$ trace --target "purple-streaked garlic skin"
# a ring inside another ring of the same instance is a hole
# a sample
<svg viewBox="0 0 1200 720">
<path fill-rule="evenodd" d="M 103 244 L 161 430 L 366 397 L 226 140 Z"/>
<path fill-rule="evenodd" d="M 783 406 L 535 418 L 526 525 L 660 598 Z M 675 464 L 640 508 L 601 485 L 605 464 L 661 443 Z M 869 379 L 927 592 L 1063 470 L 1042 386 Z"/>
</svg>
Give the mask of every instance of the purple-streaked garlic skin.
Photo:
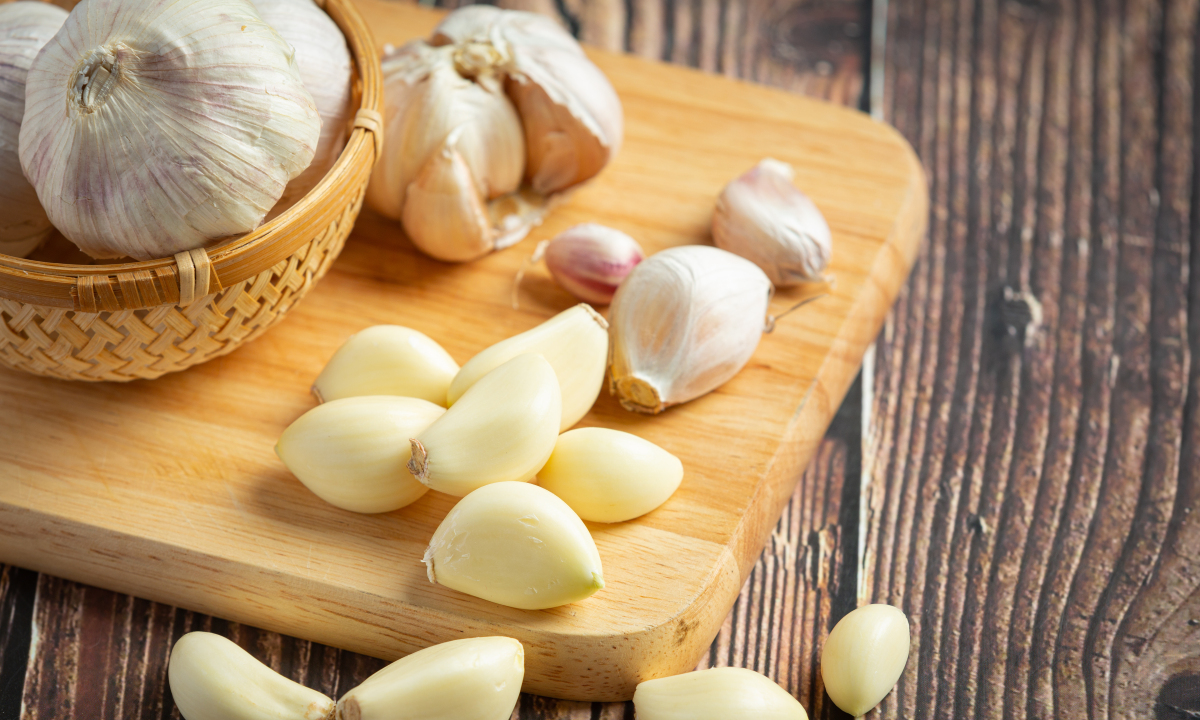
<svg viewBox="0 0 1200 720">
<path fill-rule="evenodd" d="M 793 185 L 793 169 L 785 163 L 769 158 L 729 183 L 718 198 L 712 226 L 714 241 L 717 246 L 751 260 L 765 272 L 775 286 L 784 287 L 821 280 L 831 257 L 832 238 L 830 229 L 821 212 L 811 200 Z"/>
<path fill-rule="evenodd" d="M 595 304 L 609 304 L 621 282 L 645 256 L 641 247 L 634 239 L 621 231 L 594 223 L 588 223 L 575 226 L 555 237 L 546 247 L 544 257 L 550 273 L 561 286 L 583 301 Z"/>
</svg>

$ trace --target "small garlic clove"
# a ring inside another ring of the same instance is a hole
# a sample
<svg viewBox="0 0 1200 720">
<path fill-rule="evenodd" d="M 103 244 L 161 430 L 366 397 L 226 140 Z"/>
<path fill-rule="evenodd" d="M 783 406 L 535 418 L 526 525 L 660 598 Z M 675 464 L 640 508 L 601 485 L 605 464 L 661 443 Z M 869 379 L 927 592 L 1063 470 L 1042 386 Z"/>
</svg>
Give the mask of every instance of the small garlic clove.
<svg viewBox="0 0 1200 720">
<path fill-rule="evenodd" d="M 821 673 L 827 693 L 837 706 L 854 717 L 865 715 L 888 695 L 904 671 L 910 648 L 910 633 L 908 619 L 898 608 L 884 604 L 872 604 L 857 608 L 846 615 L 834 626 L 823 646 L 821 657 Z"/>
<path fill-rule="evenodd" d="M 561 500 L 543 488 L 526 483 L 504 482 L 487 485 L 467 495 L 451 510 L 436 531 L 423 557 L 430 581 L 498 604 L 521 609 L 545 609 L 582 600 L 604 587 L 601 561 L 593 540 L 582 520 Z"/>
<path fill-rule="evenodd" d="M 763 272 L 748 260 L 711 246 L 687 245 L 658 252 L 636 266 L 616 292 L 610 311 L 609 389 L 627 410 L 654 414 L 710 392 L 736 375 L 751 357 L 763 333 L 772 286 Z"/>
<path fill-rule="evenodd" d="M 554 369 L 540 354 L 520 354 L 491 370 L 458 399 L 448 411 L 428 428 L 411 438 L 412 456 L 408 469 L 419 481 L 432 489 L 452 495 L 463 496 L 484 485 L 505 481 L 529 481 L 542 468 L 552 451 L 557 438 L 562 410 L 562 396 Z"/>
<path fill-rule="evenodd" d="M 221 636 L 205 632 L 190 632 L 181 637 L 174 645 L 169 659 L 168 678 L 172 696 L 180 713 L 185 720 L 332 720 L 336 708 L 333 700 L 319 692 L 305 687 L 276 673 L 233 642 Z"/>
<path fill-rule="evenodd" d="M 391 395 L 419 398 L 444 406 L 448 389 L 459 368 L 456 362 L 438 343 L 419 331 L 397 325 L 379 325 L 364 329 L 347 340 L 330 359 L 314 383 L 313 392 L 321 402 L 366 395 Z"/>
<path fill-rule="evenodd" d="M 447 395 L 447 403 L 453 407 L 465 393 L 495 368 L 524 353 L 537 353 L 546 359 L 553 369 L 560 388 L 562 407 L 560 431 L 568 429 L 586 415 L 598 396 L 603 384 L 608 347 L 607 321 L 588 305 L 578 304 L 530 330 L 502 341 L 482 351 L 468 361 L 454 378 Z"/>
<path fill-rule="evenodd" d="M 566 106 L 555 103 L 541 86 L 531 83 L 510 82 L 508 90 L 516 105 L 524 126 L 527 155 L 526 173 L 531 186 L 539 193 L 548 194 L 576 185 L 596 175 L 607 163 L 612 153 L 588 128 L 577 120 Z M 602 77 L 597 69 L 593 75 Z"/>
<path fill-rule="evenodd" d="M 544 252 L 545 261 L 551 274 L 559 284 L 581 300 L 598 304 L 609 304 L 620 283 L 645 256 L 639 244 L 624 232 L 593 223 L 586 223 L 568 229 L 550 241 Z"/>
<path fill-rule="evenodd" d="M 342 697 L 337 704 L 338 720 L 399 720 L 408 718 L 470 720 L 508 720 L 518 701 L 524 674 L 524 654 L 522 644 L 513 638 L 495 636 L 455 640 L 430 647 L 402 658 L 381 669 Z"/>
<path fill-rule="evenodd" d="M 744 718 L 758 720 L 809 720 L 806 711 L 793 696 L 767 677 L 751 670 L 732 667 L 722 667 L 686 673 L 674 676 L 645 681 L 637 685 L 633 699 L 637 720 L 730 720 Z"/>
<path fill-rule="evenodd" d="M 621 522 L 643 515 L 662 505 L 680 485 L 683 475 L 683 465 L 677 457 L 651 442 L 625 432 L 604 428 L 591 427 L 572 430 L 559 436 L 550 458 L 538 474 L 538 484 L 565 501 L 583 520 L 606 523 Z"/>
<path fill-rule="evenodd" d="M 277 454 L 284 463 L 310 491 L 336 507 L 362 513 L 390 512 L 414 502 L 427 492 L 427 488 L 413 477 L 407 467 L 411 454 L 410 438 L 424 431 L 446 412 L 444 408 L 416 397 L 368 396 L 333 400 L 309 410 L 285 430 L 275 448 Z"/>
<path fill-rule="evenodd" d="M 468 167 L 453 145 L 457 133 L 452 133 L 441 150 L 432 156 L 407 190 L 402 220 L 405 231 L 414 244 L 426 254 L 440 260 L 456 262 L 468 261 L 485 255 L 493 250 L 494 240 L 486 208 L 480 198 Z"/>
<path fill-rule="evenodd" d="M 793 185 L 794 172 L 790 165 L 773 159 L 765 159 L 753 168 L 728 184 L 717 200 L 712 229 L 714 241 L 717 246 L 751 260 L 762 269 L 776 286 L 784 287 L 821 279 L 831 257 L 832 238 L 830 229 L 817 206 Z"/>
</svg>

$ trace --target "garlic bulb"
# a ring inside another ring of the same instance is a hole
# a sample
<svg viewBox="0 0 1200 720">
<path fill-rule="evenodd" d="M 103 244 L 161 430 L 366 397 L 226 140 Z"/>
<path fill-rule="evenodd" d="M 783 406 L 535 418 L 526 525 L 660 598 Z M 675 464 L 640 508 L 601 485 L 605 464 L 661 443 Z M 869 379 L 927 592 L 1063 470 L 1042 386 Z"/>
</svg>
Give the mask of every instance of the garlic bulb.
<svg viewBox="0 0 1200 720">
<path fill-rule="evenodd" d="M 524 652 L 520 642 L 511 638 L 497 636 L 455 640 L 426 648 L 394 662 L 380 670 L 339 699 L 337 706 L 339 720 L 388 720 L 452 718 L 456 720 L 508 720 L 518 701 L 524 674 Z"/>
<path fill-rule="evenodd" d="M 438 343 L 419 331 L 396 325 L 380 325 L 367 328 L 350 337 L 338 350 L 322 370 L 312 388 L 319 401 L 324 402 L 350 397 L 372 395 L 391 395 L 420 398 L 445 407 L 448 388 L 460 369 L 457 363 Z"/>
<path fill-rule="evenodd" d="M 23 258 L 34 250 L 51 231 L 52 226 L 38 199 L 35 191 L 23 174 L 18 153 L 18 139 L 25 108 L 25 86 L 27 72 L 38 52 L 54 35 L 67 17 L 66 10 L 41 2 L 19 1 L 0 6 L 0 254 Z"/>
<path fill-rule="evenodd" d="M 608 304 L 622 281 L 645 256 L 641 247 L 632 237 L 618 230 L 594 223 L 586 223 L 572 227 L 550 240 L 539 244 L 530 262 L 535 263 L 544 257 L 549 272 L 562 287 L 583 301 L 598 304 Z"/>
<path fill-rule="evenodd" d="M 708 393 L 736 375 L 752 355 L 763 333 L 772 286 L 763 272 L 750 261 L 714 247 L 691 245 L 663 250 L 639 264 L 619 287 L 610 309 L 609 389 L 626 409 L 653 414 Z"/>
<path fill-rule="evenodd" d="M 464 497 L 446 516 L 432 538 L 423 558 L 430 581 L 498 604 L 521 609 L 544 609 L 582 600 L 604 587 L 601 561 L 593 539 L 584 523 L 563 501 L 542 487 L 521 482 L 503 482 L 484 486 Z"/>
<path fill-rule="evenodd" d="M 821 279 L 830 259 L 832 239 L 830 228 L 816 205 L 793 185 L 794 171 L 789 164 L 768 158 L 728 184 L 717 200 L 712 229 L 714 241 L 717 246 L 751 260 L 762 269 L 776 286 L 784 287 Z"/>
<path fill-rule="evenodd" d="M 429 42 L 417 41 L 388 53 L 382 62 L 386 111 L 383 156 L 377 164 L 366 197 L 370 208 L 402 223 L 412 242 L 426 254 L 445 261 L 467 261 L 519 241 L 546 214 L 552 195 L 595 176 L 618 148 L 623 130 L 620 103 L 606 78 L 585 56 L 574 39 L 550 20 L 531 13 L 499 10 L 489 6 L 467 6 L 448 15 Z"/>
<path fill-rule="evenodd" d="M 350 52 L 340 28 L 313 0 L 252 0 L 263 19 L 294 49 L 300 76 L 305 88 L 311 93 L 321 120 L 321 129 L 313 160 L 301 174 L 289 182 L 281 198 L 271 211 L 270 216 L 275 216 L 303 197 L 321 180 L 337 159 L 345 143 L 353 109 L 351 103 L 352 61 Z"/>
<path fill-rule="evenodd" d="M 841 709 L 855 717 L 863 716 L 881 702 L 893 688 L 904 670 L 910 651 L 910 631 L 907 616 L 898 608 L 884 604 L 872 604 L 857 608 L 846 615 L 836 624 L 826 640 L 821 653 L 821 674 L 830 699 Z"/>
<path fill-rule="evenodd" d="M 96 258 L 127 256 L 142 260 L 168 256 L 255 229 L 283 192 L 287 183 L 310 165 L 321 126 L 311 94 L 303 87 L 291 49 L 246 0 L 83 0 L 33 62 L 28 76 L 20 145 L 21 164 L 53 224 L 84 251 Z"/>
<path fill-rule="evenodd" d="M 758 720 L 808 720 L 807 713 L 795 698 L 772 680 L 752 670 L 732 667 L 722 667 L 686 673 L 642 682 L 636 688 L 633 700 L 637 720 L 729 720 L 744 718 Z"/>
</svg>

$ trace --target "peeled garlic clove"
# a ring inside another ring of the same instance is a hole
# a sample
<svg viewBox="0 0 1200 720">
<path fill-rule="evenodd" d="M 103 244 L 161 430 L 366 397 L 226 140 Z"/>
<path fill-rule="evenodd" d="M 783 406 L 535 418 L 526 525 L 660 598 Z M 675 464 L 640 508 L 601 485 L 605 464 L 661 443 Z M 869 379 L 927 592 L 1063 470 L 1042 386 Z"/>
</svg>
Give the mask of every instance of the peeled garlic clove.
<svg viewBox="0 0 1200 720">
<path fill-rule="evenodd" d="M 205 632 L 189 632 L 176 642 L 169 658 L 168 677 L 172 696 L 180 713 L 185 720 L 332 720 L 336 708 L 333 700 L 319 692 L 305 687 L 278 674 L 231 641 L 221 636 Z"/>
<path fill-rule="evenodd" d="M 559 431 L 568 429 L 588 413 L 602 389 L 608 347 L 607 322 L 587 304 L 578 304 L 530 330 L 502 341 L 480 352 L 465 364 L 451 383 L 447 397 L 448 404 L 454 406 L 465 393 L 495 368 L 524 353 L 539 353 L 551 365 L 561 391 L 562 407 Z"/>
<path fill-rule="evenodd" d="M 439 525 L 423 557 L 430 581 L 498 604 L 521 609 L 544 609 L 582 600 L 604 587 L 601 561 L 592 537 L 581 519 L 561 500 L 543 488 L 526 483 L 502 482 L 479 488 L 462 499 Z"/>
<path fill-rule="evenodd" d="M 411 457 L 410 438 L 424 431 L 446 412 L 444 408 L 417 398 L 389 396 L 348 397 L 325 403 L 305 413 L 285 430 L 275 448 L 277 455 L 306 487 L 325 501 L 340 508 L 363 513 L 388 512 L 408 505 L 424 495 L 428 489 L 413 477 L 406 466 Z"/>
<path fill-rule="evenodd" d="M 827 693 L 837 706 L 856 718 L 864 715 L 881 702 L 893 688 L 903 672 L 909 655 L 910 633 L 907 617 L 898 608 L 884 604 L 871 604 L 853 610 L 837 623 L 826 640 L 821 654 L 821 671 Z"/>
<path fill-rule="evenodd" d="M 645 256 L 639 244 L 624 232 L 593 223 L 586 223 L 571 228 L 552 239 L 543 253 L 548 269 L 558 283 L 581 300 L 599 304 L 609 304 L 620 283 Z"/>
<path fill-rule="evenodd" d="M 303 87 L 292 49 L 245 0 L 186 0 L 148 4 L 142 0 L 83 0 L 36 58 L 28 74 L 20 146 L 21 164 L 53 224 L 85 252 L 97 258 L 128 256 L 141 260 L 165 257 L 255 229 L 281 196 L 287 183 L 310 165 L 320 133 L 320 119 L 310 93 Z"/>
<path fill-rule="evenodd" d="M 484 637 L 457 640 L 433 646 L 407 656 L 383 668 L 341 698 L 337 704 L 339 720 L 396 720 L 407 718 L 470 720 L 508 720 L 518 701 L 524 673 L 524 652 L 520 641 L 505 637 Z"/>
<path fill-rule="evenodd" d="M 349 338 L 330 359 L 314 383 L 313 392 L 321 403 L 348 397 L 374 395 L 391 395 L 418 398 L 444 406 L 448 389 L 459 368 L 456 362 L 438 343 L 419 331 L 397 325 L 379 325 L 367 328 Z"/>
<path fill-rule="evenodd" d="M 539 484 L 563 500 L 584 520 L 609 523 L 626 521 L 649 512 L 664 503 L 678 487 L 683 477 L 683 465 L 677 457 L 651 442 L 625 432 L 603 428 L 591 427 L 572 430 L 559 436 L 549 460 L 537 475 Z"/>
<path fill-rule="evenodd" d="M 794 697 L 770 679 L 752 670 L 730 667 L 722 667 L 686 673 L 674 676 L 645 681 L 637 685 L 633 699 L 637 720 L 731 720 L 735 718 L 753 718 L 757 720 L 807 720 L 807 713 Z"/>
<path fill-rule="evenodd" d="M 408 464 L 409 471 L 422 483 L 435 490 L 457 496 L 463 496 L 484 485 L 505 481 L 529 481 L 541 469 L 552 451 L 557 438 L 562 410 L 561 393 L 554 369 L 540 354 L 521 354 L 491 370 L 468 390 L 445 414 L 424 431 L 416 434 L 411 441 L 412 457 Z"/>
<path fill-rule="evenodd" d="M 763 272 L 750 261 L 714 247 L 691 245 L 662 250 L 639 264 L 619 287 L 610 309 L 610 335 L 609 388 L 626 409 L 653 414 L 708 393 L 736 375 L 753 354 L 764 328 L 772 286 Z"/>
<path fill-rule="evenodd" d="M 773 159 L 765 159 L 752 169 L 728 184 L 717 200 L 712 229 L 715 245 L 751 260 L 765 272 L 774 285 L 784 287 L 821 279 L 830 259 L 832 239 L 829 227 L 816 205 L 793 185 L 794 172 L 790 165 Z"/>
<path fill-rule="evenodd" d="M 18 154 L 18 139 L 25 108 L 25 86 L 27 73 L 38 52 L 56 33 L 67 17 L 66 10 L 41 2 L 18 1 L 0 6 L 0 254 L 23 258 L 34 250 L 51 232 L 52 226 L 37 198 L 36 192 L 23 173 Z"/>
</svg>

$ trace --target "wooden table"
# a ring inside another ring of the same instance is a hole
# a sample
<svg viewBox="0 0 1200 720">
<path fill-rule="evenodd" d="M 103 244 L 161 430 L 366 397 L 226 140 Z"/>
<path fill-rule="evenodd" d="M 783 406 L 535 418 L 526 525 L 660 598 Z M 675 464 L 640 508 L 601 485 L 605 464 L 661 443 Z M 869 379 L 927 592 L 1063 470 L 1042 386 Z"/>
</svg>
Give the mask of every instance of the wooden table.
<svg viewBox="0 0 1200 720">
<path fill-rule="evenodd" d="M 917 149 L 927 167 L 932 197 L 929 243 L 868 361 L 703 665 L 737 665 L 763 671 L 798 696 L 813 718 L 840 714 L 824 697 L 817 668 L 820 644 L 832 623 L 858 602 L 888 602 L 904 608 L 913 623 L 913 653 L 899 687 L 871 717 L 944 718 L 1056 717 L 1193 719 L 1200 716 L 1200 360 L 1200 269 L 1196 132 L 1195 41 L 1200 0 L 1072 2 L 1068 0 L 875 0 L 514 0 L 508 5 L 557 14 L 587 42 L 763 82 L 870 109 L 898 127 Z M 11 567 L 0 568 L 0 719 L 171 717 L 164 662 L 172 639 L 188 629 L 210 629 L 236 638 L 279 671 L 336 697 L 382 665 L 381 661 Z M 514 718 L 633 718 L 629 705 L 591 705 L 524 696 Z"/>
</svg>

